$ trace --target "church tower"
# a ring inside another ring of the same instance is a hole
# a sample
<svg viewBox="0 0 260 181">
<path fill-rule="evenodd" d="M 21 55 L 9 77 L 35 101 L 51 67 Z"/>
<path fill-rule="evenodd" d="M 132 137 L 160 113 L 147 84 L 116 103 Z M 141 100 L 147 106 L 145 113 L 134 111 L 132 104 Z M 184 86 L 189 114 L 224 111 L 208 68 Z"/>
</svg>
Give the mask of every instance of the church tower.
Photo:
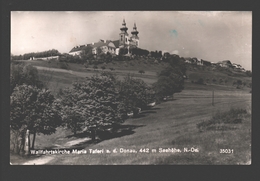
<svg viewBox="0 0 260 181">
<path fill-rule="evenodd" d="M 120 28 L 121 32 L 119 35 L 119 45 L 120 47 L 124 47 L 129 45 L 129 37 L 127 32 L 128 28 L 126 26 L 125 19 L 123 19 L 122 27 Z"/>
<path fill-rule="evenodd" d="M 132 44 L 137 47 L 139 47 L 139 39 L 138 34 L 139 32 L 137 30 L 136 23 L 134 23 L 133 31 L 131 32 L 132 36 L 131 35 Z"/>
</svg>

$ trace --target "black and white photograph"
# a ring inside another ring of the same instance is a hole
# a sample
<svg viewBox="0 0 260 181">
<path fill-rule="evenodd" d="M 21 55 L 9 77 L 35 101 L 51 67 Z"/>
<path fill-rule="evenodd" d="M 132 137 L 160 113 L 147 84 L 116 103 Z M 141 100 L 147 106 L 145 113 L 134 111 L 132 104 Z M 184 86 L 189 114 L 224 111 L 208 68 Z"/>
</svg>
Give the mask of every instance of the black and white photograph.
<svg viewBox="0 0 260 181">
<path fill-rule="evenodd" d="M 10 165 L 156 165 L 252 165 L 252 125 L 252 11 L 10 11 Z"/>
</svg>

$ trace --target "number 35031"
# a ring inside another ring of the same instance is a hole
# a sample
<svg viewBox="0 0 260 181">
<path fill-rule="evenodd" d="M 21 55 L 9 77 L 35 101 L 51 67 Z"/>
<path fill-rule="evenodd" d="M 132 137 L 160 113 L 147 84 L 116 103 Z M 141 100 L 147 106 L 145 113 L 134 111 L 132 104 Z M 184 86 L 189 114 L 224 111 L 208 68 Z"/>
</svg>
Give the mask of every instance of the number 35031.
<svg viewBox="0 0 260 181">
<path fill-rule="evenodd" d="M 220 153 L 226 153 L 230 154 L 234 152 L 234 150 L 232 149 L 220 149 Z"/>
</svg>

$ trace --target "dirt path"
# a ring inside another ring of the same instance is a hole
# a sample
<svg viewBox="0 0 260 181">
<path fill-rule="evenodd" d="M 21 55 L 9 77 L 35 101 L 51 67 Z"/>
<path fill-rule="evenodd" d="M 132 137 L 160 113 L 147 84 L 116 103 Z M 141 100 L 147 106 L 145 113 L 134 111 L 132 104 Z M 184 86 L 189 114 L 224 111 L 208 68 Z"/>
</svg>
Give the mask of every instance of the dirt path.
<svg viewBox="0 0 260 181">
<path fill-rule="evenodd" d="M 49 162 L 55 158 L 54 156 L 48 156 L 44 155 L 39 158 L 34 159 L 26 162 L 22 164 L 25 165 L 41 165 L 48 164 L 48 162 Z M 90 140 L 90 138 L 80 138 L 78 139 L 66 142 L 65 144 L 61 145 L 57 145 L 56 143 L 55 148 L 56 149 L 63 148 L 67 148 L 67 149 L 74 145 L 76 145 L 86 141 Z"/>
</svg>

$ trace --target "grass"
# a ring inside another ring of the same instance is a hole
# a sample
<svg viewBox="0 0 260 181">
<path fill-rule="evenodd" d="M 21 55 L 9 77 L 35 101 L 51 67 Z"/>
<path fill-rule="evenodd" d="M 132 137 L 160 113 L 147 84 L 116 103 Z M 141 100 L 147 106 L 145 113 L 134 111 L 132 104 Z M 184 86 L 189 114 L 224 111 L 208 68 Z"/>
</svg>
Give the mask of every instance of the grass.
<svg viewBox="0 0 260 181">
<path fill-rule="evenodd" d="M 136 126 L 131 133 L 110 139 L 105 140 L 96 143 L 84 142 L 77 146 L 82 149 L 108 149 L 110 150 L 122 148 L 138 150 L 142 148 L 157 149 L 157 153 L 139 153 L 135 154 L 131 153 L 92 154 L 77 155 L 73 154 L 67 155 L 53 155 L 53 160 L 46 164 L 56 164 L 61 165 L 65 164 L 88 165 L 108 164 L 112 165 L 139 164 L 215 164 L 246 164 L 250 159 L 250 155 L 251 149 L 249 145 L 251 139 L 249 129 L 251 125 L 251 120 L 249 115 L 235 130 L 221 131 L 215 131 L 199 132 L 196 125 L 203 120 L 208 120 L 218 112 L 224 112 L 232 107 L 235 108 L 241 108 L 250 110 L 250 94 L 243 93 L 242 96 L 238 93 L 232 93 L 234 96 L 227 96 L 230 91 L 220 91 L 217 97 L 215 106 L 211 106 L 211 99 L 204 95 L 210 91 L 200 90 L 186 90 L 181 93 L 176 94 L 173 101 L 168 101 L 156 106 L 153 110 L 143 112 L 139 118 L 132 118 L 127 120 L 123 125 L 129 125 Z M 54 148 L 56 144 L 61 145 L 69 141 L 79 139 L 76 137 L 68 137 L 72 133 L 60 129 L 53 135 L 48 136 L 40 135 L 36 137 L 36 148 Z M 199 149 L 199 153 L 158 153 L 158 148 L 176 148 L 182 150 L 187 147 L 188 148 L 194 147 Z M 222 148 L 234 149 L 234 154 L 220 154 L 218 150 Z M 185 97 L 191 95 L 195 95 L 195 97 Z M 221 97 L 227 97 L 224 99 Z"/>
<path fill-rule="evenodd" d="M 232 127 L 234 129 L 210 129 L 206 131 L 202 132 L 198 132 L 188 133 L 187 135 L 178 137 L 172 141 L 172 144 L 177 147 L 185 147 L 190 148 L 192 147 L 200 149 L 200 153 L 188 153 L 184 156 L 179 154 L 160 160 L 160 164 L 170 164 L 174 163 L 183 164 L 187 164 L 188 159 L 190 164 L 212 164 L 216 165 L 220 164 L 222 165 L 226 164 L 231 165 L 239 165 L 237 164 L 247 165 L 251 163 L 251 115 L 244 110 L 238 109 L 231 109 L 230 111 L 222 113 L 218 113 L 213 116 L 208 122 L 212 122 L 220 119 L 225 121 L 228 116 L 228 120 L 234 120 L 243 115 L 243 122 L 240 124 L 233 124 Z M 220 153 L 222 149 L 229 149 L 231 153 Z M 230 122 L 228 127 L 231 127 Z"/>
<path fill-rule="evenodd" d="M 110 150 L 122 148 L 138 150 L 142 148 L 156 149 L 157 153 L 138 153 L 137 154 L 129 153 L 93 154 L 75 155 L 76 154 L 64 155 L 52 155 L 54 159 L 47 163 L 51 165 L 103 165 L 108 164 L 112 165 L 141 164 L 218 164 L 249 164 L 251 157 L 251 134 L 249 129 L 251 129 L 251 119 L 250 115 L 251 95 L 248 88 L 238 89 L 230 85 L 206 85 L 192 84 L 189 79 L 185 81 L 184 90 L 180 93 L 174 94 L 174 99 L 155 106 L 154 109 L 147 111 L 141 113 L 140 117 L 129 119 L 122 125 L 126 127 L 134 127 L 129 133 L 94 143 L 86 141 L 74 146 L 83 149 L 106 149 Z M 231 108 L 239 108 L 246 109 L 248 114 L 243 121 L 235 126 L 236 129 L 222 131 L 212 130 L 200 132 L 196 125 L 204 120 L 209 120 L 218 112 L 225 112 Z M 114 72 L 120 79 L 129 73 L 134 73 L 135 77 L 142 78 L 145 82 L 150 84 L 156 81 L 156 73 L 166 65 L 146 64 L 139 60 L 134 64 L 139 66 L 132 66 L 127 62 L 116 62 L 106 64 L 106 71 L 111 72 L 110 67 L 114 68 Z M 101 69 L 96 71 L 87 69 L 83 66 L 75 64 L 69 64 L 70 71 L 64 70 L 63 72 L 51 71 L 47 74 L 52 76 L 51 81 L 47 84 L 53 92 L 60 88 L 69 87 L 74 80 L 84 81 L 85 77 L 100 73 Z M 64 145 L 69 141 L 78 140 L 79 137 L 70 136 L 70 132 L 59 128 L 55 134 L 51 135 L 37 135 L 35 145 L 36 148 L 54 148 L 58 145 Z M 229 76 L 222 72 L 212 72 L 205 70 L 204 72 L 200 71 L 187 71 L 188 77 L 194 77 L 197 81 L 201 76 L 205 81 L 204 77 L 219 76 L 223 79 Z M 158 153 L 158 148 L 176 148 L 182 150 L 187 147 L 188 148 L 194 147 L 199 149 L 199 153 Z M 233 154 L 219 154 L 221 148 L 227 148 L 235 150 Z M 215 102 L 214 106 L 211 105 L 212 101 L 212 90 L 214 90 Z M 42 79 L 47 72 L 39 69 L 40 76 Z M 141 69 L 145 70 L 145 74 L 141 75 L 137 72 Z M 247 77 L 239 77 L 240 79 L 251 80 Z M 12 161 L 16 159 L 11 155 Z M 126 63 L 128 67 L 123 66 Z"/>
</svg>

